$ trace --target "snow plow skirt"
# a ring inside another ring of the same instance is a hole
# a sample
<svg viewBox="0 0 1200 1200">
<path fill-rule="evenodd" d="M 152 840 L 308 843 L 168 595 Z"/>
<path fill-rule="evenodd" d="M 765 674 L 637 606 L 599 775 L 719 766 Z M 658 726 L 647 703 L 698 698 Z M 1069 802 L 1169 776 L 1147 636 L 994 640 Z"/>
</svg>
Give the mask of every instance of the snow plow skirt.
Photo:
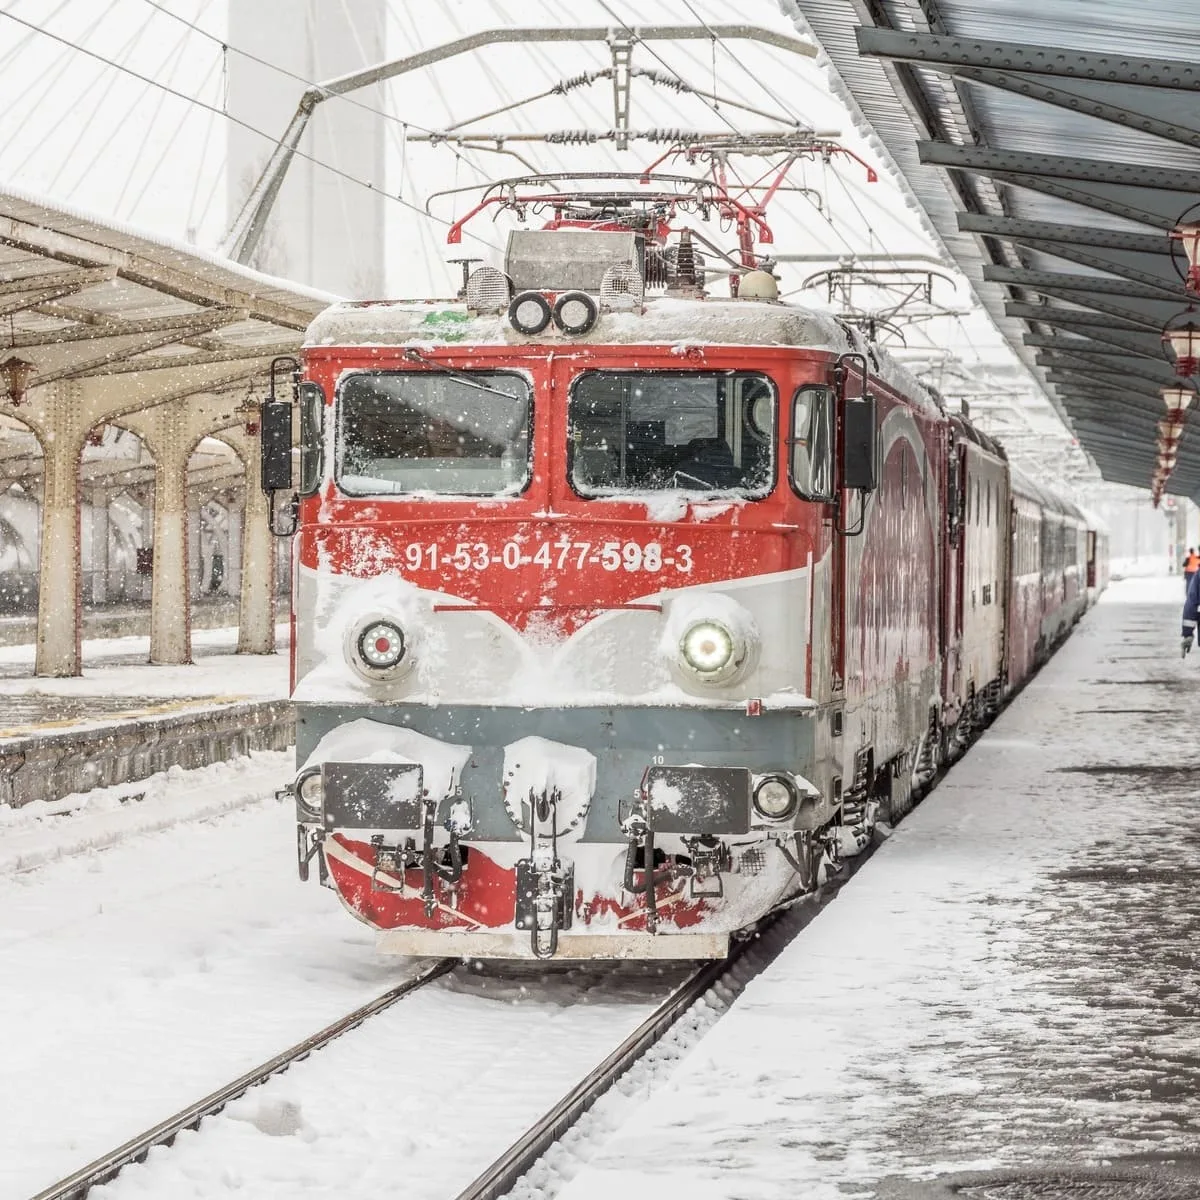
<svg viewBox="0 0 1200 1200">
<path fill-rule="evenodd" d="M 623 934 L 560 934 L 554 960 L 627 959 L 664 959 L 679 960 L 724 959 L 729 953 L 729 935 L 725 933 L 688 933 L 655 935 L 640 932 Z M 381 930 L 377 937 L 378 953 L 422 957 L 456 957 L 480 959 L 533 959 L 529 938 L 523 934 L 508 932 L 457 932 L 411 929 Z"/>
</svg>

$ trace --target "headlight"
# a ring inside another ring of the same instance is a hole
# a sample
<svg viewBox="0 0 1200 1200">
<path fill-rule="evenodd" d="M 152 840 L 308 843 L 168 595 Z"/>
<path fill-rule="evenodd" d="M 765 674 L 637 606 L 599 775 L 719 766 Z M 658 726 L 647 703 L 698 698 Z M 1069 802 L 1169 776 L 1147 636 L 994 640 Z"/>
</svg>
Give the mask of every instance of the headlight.
<svg viewBox="0 0 1200 1200">
<path fill-rule="evenodd" d="M 558 298 L 553 309 L 553 319 L 558 328 L 565 334 L 574 336 L 586 333 L 595 325 L 598 315 L 597 303 L 587 294 L 579 291 L 568 291 Z"/>
<path fill-rule="evenodd" d="M 295 792 L 299 814 L 302 818 L 320 821 L 323 814 L 323 778 L 319 768 L 302 775 L 297 781 Z"/>
<path fill-rule="evenodd" d="M 737 666 L 734 662 L 736 646 L 733 634 L 722 624 L 714 620 L 701 620 L 693 623 L 685 629 L 680 642 L 680 655 L 685 666 L 702 679 L 709 681 L 718 681 Z"/>
<path fill-rule="evenodd" d="M 533 336 L 542 332 L 550 323 L 552 315 L 551 306 L 543 295 L 534 291 L 525 291 L 513 298 L 508 309 L 508 319 L 516 331 L 527 336 Z"/>
<path fill-rule="evenodd" d="M 404 657 L 406 650 L 404 634 L 398 625 L 386 620 L 376 620 L 366 625 L 356 638 L 356 650 L 364 665 L 375 671 L 388 671 L 396 667 Z"/>
<path fill-rule="evenodd" d="M 753 806 L 760 815 L 771 820 L 782 820 L 791 817 L 796 810 L 798 797 L 794 785 L 783 776 L 768 776 L 759 783 L 753 792 Z"/>
</svg>

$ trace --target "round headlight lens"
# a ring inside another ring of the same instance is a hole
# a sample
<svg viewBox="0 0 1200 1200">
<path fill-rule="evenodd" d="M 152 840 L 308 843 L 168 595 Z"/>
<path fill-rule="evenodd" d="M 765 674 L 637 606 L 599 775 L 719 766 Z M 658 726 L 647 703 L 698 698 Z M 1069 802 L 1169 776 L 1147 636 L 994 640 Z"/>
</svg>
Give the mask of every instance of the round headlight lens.
<svg viewBox="0 0 1200 1200">
<path fill-rule="evenodd" d="M 513 299 L 508 308 L 509 321 L 516 331 L 527 336 L 532 336 L 542 332 L 550 323 L 552 314 L 550 304 L 539 292 L 527 291 L 519 294 Z"/>
<path fill-rule="evenodd" d="M 596 322 L 598 315 L 598 310 L 595 302 L 588 294 L 576 291 L 564 293 L 557 301 L 553 311 L 553 317 L 556 324 L 567 335 L 579 335 L 588 332 Z"/>
<path fill-rule="evenodd" d="M 360 657 L 365 665 L 374 670 L 382 671 L 395 667 L 404 658 L 406 646 L 403 631 L 395 624 L 389 621 L 378 620 L 366 625 L 357 638 L 357 649 Z"/>
<path fill-rule="evenodd" d="M 734 656 L 735 648 L 733 636 L 727 628 L 718 622 L 710 620 L 694 622 L 685 630 L 680 643 L 680 653 L 685 664 L 698 674 L 705 677 L 718 675 L 729 666 Z"/>
<path fill-rule="evenodd" d="M 795 810 L 797 802 L 797 794 L 791 783 L 781 777 L 770 777 L 760 782 L 753 795 L 753 805 L 760 814 L 769 819 L 778 820 L 790 817 Z"/>
<path fill-rule="evenodd" d="M 296 794 L 299 805 L 306 815 L 319 819 L 322 813 L 323 799 L 323 778 L 321 773 L 318 769 L 305 775 L 297 783 Z"/>
</svg>

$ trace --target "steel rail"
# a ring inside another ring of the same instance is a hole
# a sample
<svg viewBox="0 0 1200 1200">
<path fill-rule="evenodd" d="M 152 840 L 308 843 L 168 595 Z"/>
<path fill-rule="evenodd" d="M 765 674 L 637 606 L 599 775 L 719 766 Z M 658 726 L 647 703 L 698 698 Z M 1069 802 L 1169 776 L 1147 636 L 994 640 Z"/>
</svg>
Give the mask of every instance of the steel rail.
<svg viewBox="0 0 1200 1200">
<path fill-rule="evenodd" d="M 124 1167 L 143 1158 L 153 1147 L 170 1144 L 180 1131 L 197 1126 L 204 1117 L 214 1115 L 253 1087 L 276 1075 L 431 982 L 447 974 L 460 964 L 460 959 L 443 959 L 416 976 L 394 987 L 326 1027 L 128 1141 L 35 1195 L 31 1200 L 79 1200 L 92 1188 L 110 1180 Z"/>
<path fill-rule="evenodd" d="M 740 942 L 728 958 L 706 964 L 680 987 L 610 1054 L 590 1072 L 548 1112 L 458 1195 L 457 1200 L 493 1200 L 507 1194 L 532 1165 L 583 1116 L 594 1103 L 641 1057 L 668 1032 L 686 1011 L 729 971 L 749 942 Z"/>
</svg>

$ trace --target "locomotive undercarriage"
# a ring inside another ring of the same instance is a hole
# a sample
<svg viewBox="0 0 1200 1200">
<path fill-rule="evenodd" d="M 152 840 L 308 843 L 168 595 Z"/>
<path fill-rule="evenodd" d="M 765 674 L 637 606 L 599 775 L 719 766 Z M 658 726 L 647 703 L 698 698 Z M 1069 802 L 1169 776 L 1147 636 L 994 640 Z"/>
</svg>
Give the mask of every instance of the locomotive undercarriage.
<svg viewBox="0 0 1200 1200">
<path fill-rule="evenodd" d="M 381 929 L 380 947 L 397 952 L 541 958 L 606 956 L 707 957 L 725 954 L 730 936 L 779 905 L 815 888 L 843 851 L 847 831 L 835 824 L 840 807 L 809 778 L 829 778 L 832 766 L 817 759 L 817 744 L 827 745 L 827 714 L 817 710 L 747 716 L 741 712 L 664 709 L 524 710 L 459 706 L 340 709 L 305 706 L 298 717 L 301 754 L 346 722 L 365 719 L 405 727 L 456 747 L 473 734 L 474 746 L 451 793 L 425 796 L 420 764 L 322 762 L 300 774 L 321 770 L 321 813 L 297 801 L 301 871 L 316 857 L 322 878 L 358 916 Z M 537 775 L 547 786 L 513 794 L 512 747 L 533 741 L 547 746 L 552 768 Z M 595 758 L 595 788 L 583 799 L 553 771 L 554 746 Z M 763 781 L 772 781 L 774 802 L 793 798 L 773 817 L 760 810 Z M 854 813 L 862 834 L 867 809 Z"/>
</svg>

